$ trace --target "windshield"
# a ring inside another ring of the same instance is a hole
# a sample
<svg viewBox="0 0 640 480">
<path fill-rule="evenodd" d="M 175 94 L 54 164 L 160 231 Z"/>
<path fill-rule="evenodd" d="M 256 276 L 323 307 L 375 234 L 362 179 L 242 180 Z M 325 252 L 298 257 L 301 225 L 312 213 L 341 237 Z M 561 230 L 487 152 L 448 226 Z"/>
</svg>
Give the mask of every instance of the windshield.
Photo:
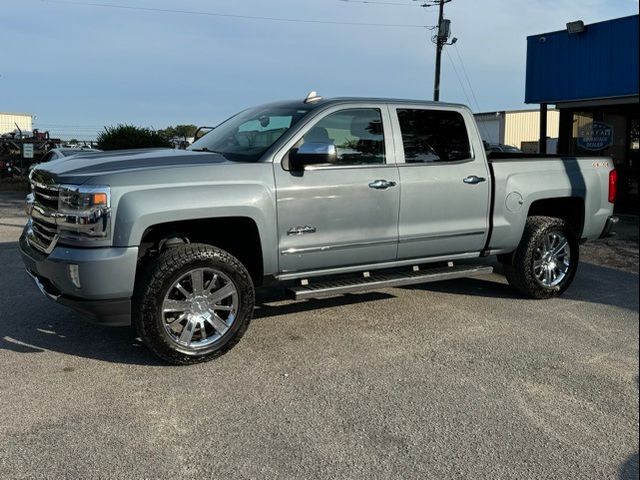
<svg viewBox="0 0 640 480">
<path fill-rule="evenodd" d="M 229 160 L 243 162 L 255 162 L 290 128 L 308 113 L 309 109 L 297 107 L 259 107 L 252 109 L 246 110 L 230 118 L 195 142 L 187 149 L 195 151 L 207 151 L 219 153 Z"/>
</svg>

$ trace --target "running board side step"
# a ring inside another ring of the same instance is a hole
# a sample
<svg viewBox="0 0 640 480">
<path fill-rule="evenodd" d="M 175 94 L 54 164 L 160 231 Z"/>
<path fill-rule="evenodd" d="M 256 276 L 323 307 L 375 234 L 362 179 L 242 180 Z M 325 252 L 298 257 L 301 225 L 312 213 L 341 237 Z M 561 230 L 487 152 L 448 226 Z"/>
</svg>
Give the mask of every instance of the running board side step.
<svg viewBox="0 0 640 480">
<path fill-rule="evenodd" d="M 341 294 L 368 291 L 383 288 L 395 287 L 425 283 L 491 274 L 493 270 L 492 266 L 461 265 L 452 267 L 432 268 L 425 270 L 416 270 L 408 272 L 399 272 L 387 274 L 383 273 L 372 273 L 368 276 L 341 280 L 336 280 L 299 286 L 288 289 L 289 294 L 296 300 L 312 298 L 322 298 Z"/>
</svg>

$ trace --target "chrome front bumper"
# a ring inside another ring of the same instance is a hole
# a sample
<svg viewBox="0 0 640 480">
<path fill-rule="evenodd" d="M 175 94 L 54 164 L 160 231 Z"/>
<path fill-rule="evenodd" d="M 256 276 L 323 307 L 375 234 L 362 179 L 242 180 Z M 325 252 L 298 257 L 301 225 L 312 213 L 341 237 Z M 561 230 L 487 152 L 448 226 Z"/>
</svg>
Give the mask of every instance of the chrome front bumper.
<svg viewBox="0 0 640 480">
<path fill-rule="evenodd" d="M 43 295 L 50 299 L 57 302 L 62 295 L 49 292 L 45 287 L 40 279 L 33 273 L 27 269 L 26 271 L 29 276 L 33 279 L 36 285 Z"/>
</svg>

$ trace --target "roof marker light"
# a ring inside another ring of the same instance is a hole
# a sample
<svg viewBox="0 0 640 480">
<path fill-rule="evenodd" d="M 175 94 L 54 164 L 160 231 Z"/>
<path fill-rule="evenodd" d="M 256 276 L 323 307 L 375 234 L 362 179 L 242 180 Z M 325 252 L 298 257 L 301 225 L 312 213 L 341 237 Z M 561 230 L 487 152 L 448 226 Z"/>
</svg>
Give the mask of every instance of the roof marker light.
<svg viewBox="0 0 640 480">
<path fill-rule="evenodd" d="M 318 95 L 316 91 L 311 91 L 306 97 L 304 101 L 304 103 L 311 103 L 322 99 L 322 97 Z"/>
</svg>

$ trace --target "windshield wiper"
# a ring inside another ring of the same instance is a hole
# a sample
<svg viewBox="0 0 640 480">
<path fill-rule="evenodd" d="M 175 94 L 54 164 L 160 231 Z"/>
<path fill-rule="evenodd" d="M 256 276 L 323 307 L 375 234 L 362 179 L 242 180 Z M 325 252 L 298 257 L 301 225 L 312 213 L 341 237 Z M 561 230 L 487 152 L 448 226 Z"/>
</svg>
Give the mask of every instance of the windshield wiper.
<svg viewBox="0 0 640 480">
<path fill-rule="evenodd" d="M 215 151 L 210 149 L 206 147 L 201 147 L 203 148 L 195 149 L 191 149 L 191 151 L 202 152 L 213 153 L 218 154 L 224 156 L 224 153 L 219 151 Z"/>
</svg>

